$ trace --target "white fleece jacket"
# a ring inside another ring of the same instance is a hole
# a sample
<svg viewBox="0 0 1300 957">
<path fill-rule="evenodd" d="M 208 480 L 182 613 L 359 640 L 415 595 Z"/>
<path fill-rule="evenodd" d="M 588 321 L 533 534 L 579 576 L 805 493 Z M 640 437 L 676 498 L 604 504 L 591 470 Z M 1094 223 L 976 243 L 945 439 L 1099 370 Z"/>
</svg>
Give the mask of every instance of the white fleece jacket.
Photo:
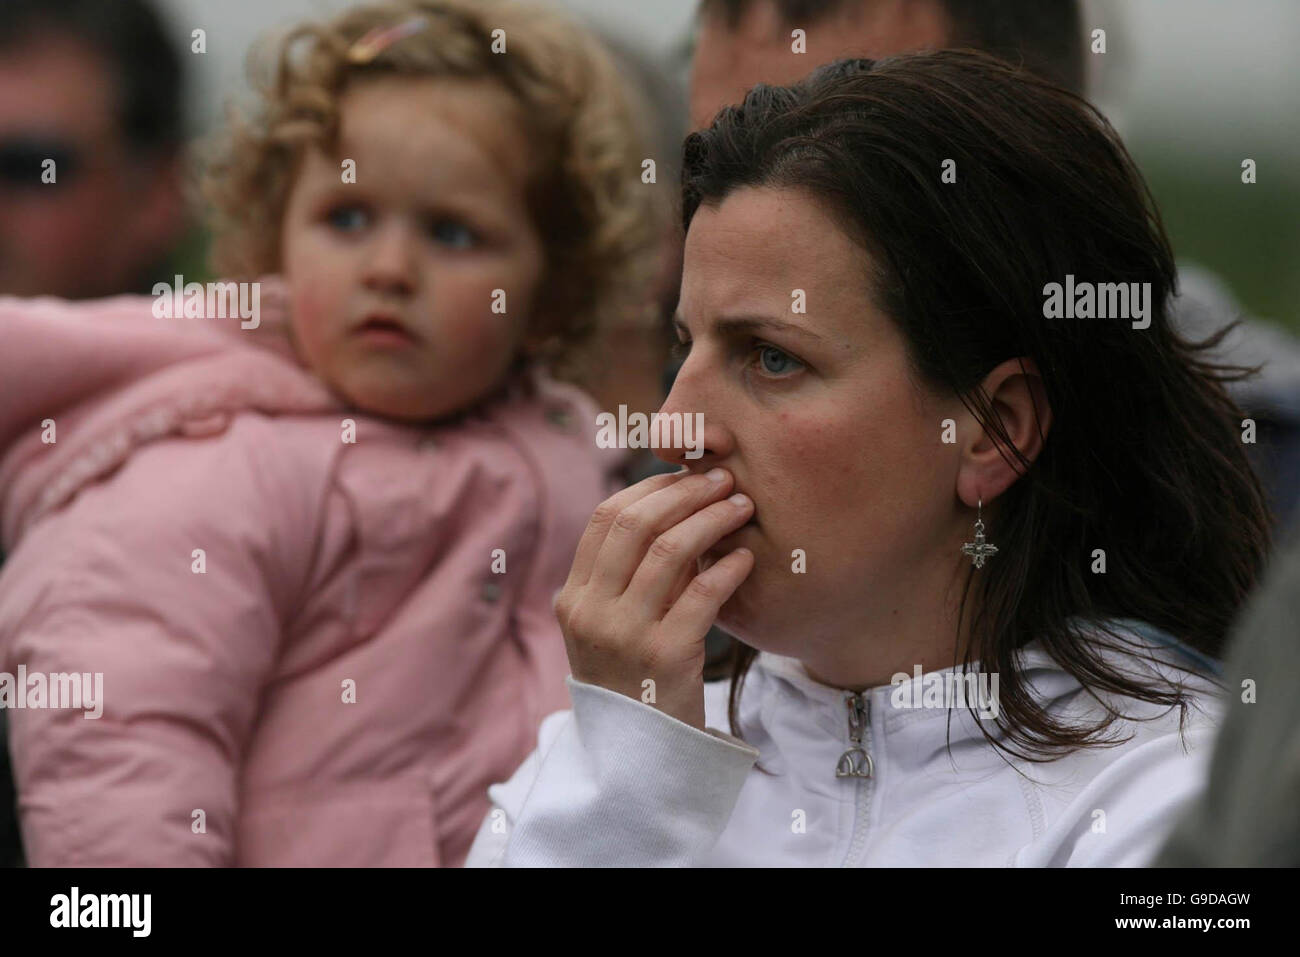
<svg viewBox="0 0 1300 957">
<path fill-rule="evenodd" d="M 489 788 L 492 803 L 465 866 L 1141 866 L 1151 862 L 1182 808 L 1200 791 L 1222 705 L 1205 673 L 1215 664 L 1140 624 L 1129 632 L 1161 661 L 1157 666 L 1132 655 L 1110 658 L 1135 675 L 1171 675 L 1195 696 L 1181 736 L 1178 709 L 1110 697 L 1124 718 L 1113 725 L 1108 737 L 1128 740 L 1112 747 L 1081 749 L 1048 764 L 1006 760 L 980 733 L 978 718 L 965 708 L 902 707 L 909 699 L 920 702 L 951 669 L 854 694 L 816 683 L 797 660 L 761 652 L 747 677 L 740 704 L 740 741 L 726 733 L 728 681 L 705 684 L 707 734 L 635 699 L 568 678 L 573 708 L 544 718 L 537 748 L 508 782 Z M 1053 715 L 1092 724 L 1105 714 L 1103 705 L 1033 642 L 1020 652 L 1035 693 Z M 857 738 L 870 760 L 870 777 L 838 777 L 837 766 L 868 764 L 865 758 L 843 758 L 854 747 L 851 711 L 860 727 Z M 983 726 L 1000 737 L 992 719 Z"/>
</svg>

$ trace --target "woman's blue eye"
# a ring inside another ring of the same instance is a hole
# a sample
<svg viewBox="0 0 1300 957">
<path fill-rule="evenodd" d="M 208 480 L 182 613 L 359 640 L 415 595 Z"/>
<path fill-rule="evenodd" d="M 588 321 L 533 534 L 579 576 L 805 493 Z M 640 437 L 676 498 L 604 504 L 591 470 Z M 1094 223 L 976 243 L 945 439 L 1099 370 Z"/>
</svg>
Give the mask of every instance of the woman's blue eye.
<svg viewBox="0 0 1300 957">
<path fill-rule="evenodd" d="M 775 347 L 761 343 L 754 343 L 750 351 L 750 356 L 757 352 L 762 371 L 770 377 L 786 377 L 788 373 L 804 368 L 804 363 Z M 692 340 L 674 342 L 671 348 L 672 358 L 676 361 L 682 360 L 691 352 Z"/>
<path fill-rule="evenodd" d="M 367 218 L 365 211 L 359 207 L 353 206 L 344 206 L 330 210 L 326 217 L 328 223 L 333 227 L 341 231 L 350 232 L 359 229 L 366 224 Z"/>
<path fill-rule="evenodd" d="M 773 375 L 781 375 L 792 370 L 789 365 L 783 368 L 772 368 L 767 361 L 768 357 L 774 357 L 778 363 L 792 364 L 796 367 L 803 365 L 782 351 L 772 346 L 758 346 L 760 362 L 764 372 Z"/>
<path fill-rule="evenodd" d="M 457 249 L 467 248 L 475 243 L 476 236 L 467 226 L 454 220 L 440 220 L 434 223 L 431 231 L 434 238 L 439 242 Z"/>
</svg>

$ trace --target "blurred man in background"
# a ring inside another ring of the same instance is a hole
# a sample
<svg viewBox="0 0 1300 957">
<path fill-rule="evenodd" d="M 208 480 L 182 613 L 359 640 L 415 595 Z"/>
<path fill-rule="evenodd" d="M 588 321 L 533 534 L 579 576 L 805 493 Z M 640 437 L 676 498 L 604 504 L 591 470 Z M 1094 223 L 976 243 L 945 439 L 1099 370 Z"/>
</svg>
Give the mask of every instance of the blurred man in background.
<svg viewBox="0 0 1300 957">
<path fill-rule="evenodd" d="M 184 88 L 181 54 L 172 43 L 156 10 L 146 0 L 0 0 L 0 295 L 87 298 L 149 292 L 155 280 L 172 278 L 165 262 L 186 226 L 183 192 Z M 20 863 L 22 855 L 15 808 L 4 712 L 0 709 L 0 867 Z"/>
<path fill-rule="evenodd" d="M 182 182 L 182 64 L 156 12 L 143 0 L 5 0 L 0 3 L 0 295 L 92 298 L 127 292 L 146 292 L 160 276 L 154 274 L 185 227 Z"/>
<path fill-rule="evenodd" d="M 793 83 L 821 65 L 846 57 L 877 57 L 950 47 L 974 47 L 1024 65 L 1033 72 L 1080 94 L 1084 84 L 1084 48 L 1077 0 L 702 0 L 698 9 L 691 78 L 690 103 L 692 129 L 707 127 L 721 107 L 740 102 L 748 89 L 760 82 L 782 85 Z M 803 29 L 806 53 L 793 52 L 792 30 Z"/>
</svg>

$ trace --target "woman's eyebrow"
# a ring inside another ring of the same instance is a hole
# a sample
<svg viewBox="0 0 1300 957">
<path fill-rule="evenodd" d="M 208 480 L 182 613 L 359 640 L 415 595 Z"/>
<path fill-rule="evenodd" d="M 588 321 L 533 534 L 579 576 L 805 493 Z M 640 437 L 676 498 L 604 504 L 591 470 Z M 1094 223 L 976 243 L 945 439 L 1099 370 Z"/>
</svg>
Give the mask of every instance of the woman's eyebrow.
<svg viewBox="0 0 1300 957">
<path fill-rule="evenodd" d="M 823 337 L 801 325 L 765 316 L 751 315 L 718 317 L 713 324 L 714 333 L 722 335 L 732 335 L 750 333 L 764 329 L 787 332 L 820 342 L 824 341 Z M 674 328 L 683 332 L 690 333 L 681 314 L 676 314 L 673 319 Z"/>
</svg>

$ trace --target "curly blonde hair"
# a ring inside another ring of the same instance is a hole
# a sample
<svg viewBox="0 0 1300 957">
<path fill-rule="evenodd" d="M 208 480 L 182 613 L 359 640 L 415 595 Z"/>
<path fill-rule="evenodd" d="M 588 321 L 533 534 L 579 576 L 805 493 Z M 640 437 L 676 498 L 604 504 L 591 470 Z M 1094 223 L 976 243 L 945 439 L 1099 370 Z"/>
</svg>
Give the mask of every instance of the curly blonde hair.
<svg viewBox="0 0 1300 957">
<path fill-rule="evenodd" d="M 657 265 L 656 242 L 670 211 L 653 186 L 642 183 L 643 127 L 634 110 L 638 94 L 623 85 L 610 57 L 587 29 L 554 10 L 503 0 L 392 0 L 351 9 L 326 22 L 300 25 L 277 41 L 270 59 L 258 48 L 249 61 L 261 108 L 250 116 L 233 111 L 202 177 L 202 190 L 213 216 L 212 268 L 232 278 L 249 278 L 280 271 L 281 222 L 300 159 L 311 145 L 330 151 L 337 147 L 340 97 L 350 82 L 377 75 L 495 79 L 520 103 L 534 160 L 527 202 L 547 258 L 535 308 L 532 356 L 548 363 L 556 374 L 579 382 L 593 366 L 583 349 L 601 323 L 636 324 L 654 321 L 650 288 Z M 400 25 L 418 17 L 427 21 L 424 29 L 395 41 L 364 63 L 349 57 L 358 40 L 378 29 Z M 492 52 L 496 30 L 504 31 L 505 53 Z"/>
</svg>

